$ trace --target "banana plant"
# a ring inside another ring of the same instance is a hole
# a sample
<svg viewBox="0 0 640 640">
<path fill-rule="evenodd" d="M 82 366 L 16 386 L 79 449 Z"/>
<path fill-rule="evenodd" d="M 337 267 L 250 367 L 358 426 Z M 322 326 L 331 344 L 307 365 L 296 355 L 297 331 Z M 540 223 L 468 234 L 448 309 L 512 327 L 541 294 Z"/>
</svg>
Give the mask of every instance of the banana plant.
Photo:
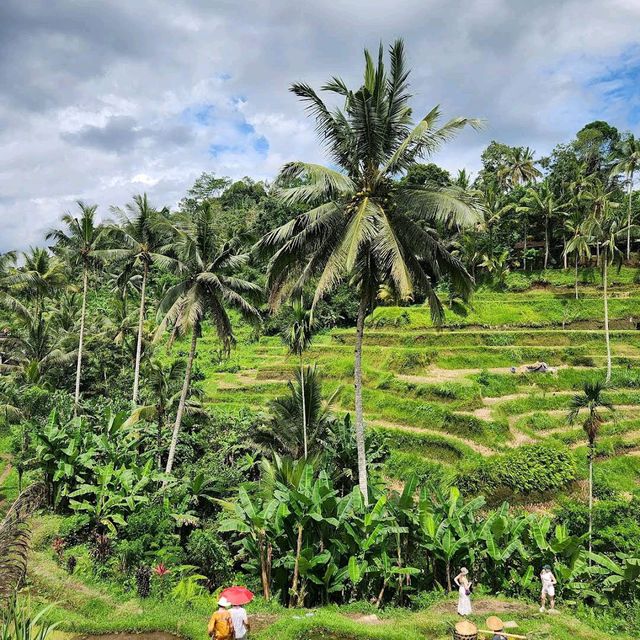
<svg viewBox="0 0 640 640">
<path fill-rule="evenodd" d="M 282 530 L 282 522 L 289 513 L 287 505 L 273 498 L 257 496 L 252 499 L 244 487 L 239 487 L 238 498 L 235 502 L 217 500 L 229 516 L 220 523 L 219 532 L 235 532 L 242 535 L 239 541 L 245 561 L 244 568 L 251 570 L 257 568 L 260 575 L 264 598 L 269 601 L 271 593 L 271 578 L 274 542 Z M 257 567 L 254 565 L 256 557 L 258 562 Z"/>
<path fill-rule="evenodd" d="M 62 497 L 66 497 L 75 486 L 88 480 L 95 465 L 95 449 L 89 435 L 83 418 L 75 418 L 67 423 L 63 423 L 58 412 L 54 409 L 50 414 L 44 429 L 35 434 L 38 442 L 36 449 L 36 461 L 44 473 L 48 496 L 49 504 L 55 508 Z"/>
<path fill-rule="evenodd" d="M 597 566 L 592 566 L 591 571 L 592 573 L 606 576 L 601 584 L 606 591 L 613 591 L 624 586 L 633 589 L 637 589 L 640 584 L 640 558 L 634 556 L 629 554 L 617 554 L 622 563 L 619 564 L 609 557 L 602 554 L 592 553 L 589 556 Z"/>
<path fill-rule="evenodd" d="M 148 503 L 149 498 L 144 491 L 153 479 L 153 460 L 149 460 L 144 467 L 131 468 L 121 467 L 117 469 L 111 464 L 98 468 L 96 475 L 96 484 L 84 484 L 70 494 L 70 506 L 74 511 L 84 513 L 88 515 L 93 526 L 100 526 L 106 528 L 113 534 L 117 534 L 117 526 L 124 526 L 126 522 L 126 516 L 134 512 L 142 505 Z"/>
<path fill-rule="evenodd" d="M 478 497 L 466 502 L 462 499 L 458 488 L 452 487 L 447 498 L 436 489 L 431 496 L 428 489 L 422 489 L 419 505 L 419 515 L 420 529 L 423 539 L 423 544 L 434 556 L 434 580 L 437 573 L 436 563 L 440 561 L 444 566 L 446 587 L 449 592 L 452 588 L 451 567 L 454 562 L 463 558 L 468 558 L 472 565 L 475 559 L 475 549 L 477 538 L 476 512 L 486 503 L 483 497 Z"/>
</svg>

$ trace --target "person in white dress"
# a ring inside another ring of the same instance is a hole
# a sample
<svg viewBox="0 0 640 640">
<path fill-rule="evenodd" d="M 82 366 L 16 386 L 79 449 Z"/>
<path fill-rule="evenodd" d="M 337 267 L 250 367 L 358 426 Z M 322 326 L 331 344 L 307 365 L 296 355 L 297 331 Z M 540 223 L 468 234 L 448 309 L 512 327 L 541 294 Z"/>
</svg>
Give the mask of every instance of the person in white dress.
<svg viewBox="0 0 640 640">
<path fill-rule="evenodd" d="M 468 568 L 462 567 L 458 575 L 454 579 L 455 584 L 458 586 L 459 594 L 457 611 L 459 615 L 464 616 L 470 615 L 472 613 L 472 609 L 470 596 L 471 582 L 468 577 Z"/>
<path fill-rule="evenodd" d="M 555 587 L 557 581 L 549 565 L 545 565 L 542 570 L 540 577 L 542 585 L 541 596 L 541 603 L 540 612 L 544 612 L 546 607 L 546 602 L 548 596 L 550 605 L 550 611 L 555 611 Z"/>
</svg>

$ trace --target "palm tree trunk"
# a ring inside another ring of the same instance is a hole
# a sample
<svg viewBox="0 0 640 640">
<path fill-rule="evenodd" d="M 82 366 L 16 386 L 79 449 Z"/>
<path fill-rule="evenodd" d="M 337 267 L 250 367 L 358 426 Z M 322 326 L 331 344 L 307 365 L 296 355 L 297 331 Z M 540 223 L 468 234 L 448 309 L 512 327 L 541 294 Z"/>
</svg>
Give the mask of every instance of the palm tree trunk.
<svg viewBox="0 0 640 640">
<path fill-rule="evenodd" d="M 593 462 L 595 443 L 590 443 L 589 446 L 589 512 L 588 535 L 588 544 L 589 554 L 592 554 L 592 528 L 593 522 L 592 518 L 593 508 Z M 591 556 L 589 559 L 589 564 L 591 567 Z"/>
<path fill-rule="evenodd" d="M 77 409 L 79 404 L 82 361 L 86 309 L 88 282 L 88 271 L 85 266 L 83 276 L 83 291 L 80 326 L 77 363 L 76 372 L 74 406 L 74 413 L 77 413 Z"/>
<path fill-rule="evenodd" d="M 575 258 L 575 299 L 577 300 L 579 296 L 578 293 L 578 254 L 576 251 Z"/>
<path fill-rule="evenodd" d="M 609 383 L 611 379 L 611 369 L 612 369 L 610 340 L 609 329 L 608 297 L 607 288 L 607 279 L 608 281 L 607 266 L 608 258 L 606 248 L 603 257 L 603 286 L 604 308 L 604 319 L 605 337 L 607 353 L 607 368 L 606 383 Z"/>
<path fill-rule="evenodd" d="M 548 217 L 545 217 L 545 248 L 544 267 L 545 271 L 548 266 L 549 250 L 549 242 L 548 221 Z"/>
<path fill-rule="evenodd" d="M 258 533 L 258 545 L 260 558 L 261 572 L 261 580 L 264 599 L 268 601 L 270 598 L 270 585 L 269 556 L 268 547 L 263 533 Z"/>
<path fill-rule="evenodd" d="M 364 324 L 367 308 L 366 295 L 362 294 L 358 311 L 356 329 L 356 337 L 354 367 L 355 409 L 355 433 L 357 449 L 358 475 L 359 485 L 365 505 L 368 505 L 368 488 L 364 425 L 363 403 L 362 394 L 362 349 L 364 329 Z"/>
<path fill-rule="evenodd" d="M 526 219 L 525 217 L 524 228 L 523 249 L 523 270 L 526 271 L 526 265 L 527 239 L 527 230 L 528 232 Z"/>
<path fill-rule="evenodd" d="M 303 528 L 300 523 L 298 526 L 298 532 L 296 550 L 296 555 L 294 565 L 294 569 L 292 582 L 291 595 L 289 606 L 301 606 L 298 590 L 299 564 L 301 554 L 303 535 Z"/>
<path fill-rule="evenodd" d="M 157 429 L 156 440 L 157 452 L 156 456 L 157 464 L 157 469 L 161 471 L 162 455 L 161 451 L 162 445 L 162 435 L 164 423 L 164 409 L 159 409 L 157 412 Z"/>
<path fill-rule="evenodd" d="M 132 399 L 133 405 L 137 404 L 139 395 L 139 386 L 140 370 L 141 354 L 143 334 L 143 326 L 145 310 L 145 304 L 146 284 L 148 273 L 148 266 L 145 261 L 142 282 L 140 306 L 139 312 L 138 331 L 136 351 L 134 377 L 133 395 Z"/>
<path fill-rule="evenodd" d="M 447 587 L 447 591 L 449 594 L 452 590 L 451 573 L 450 561 L 448 558 L 446 561 L 446 575 Z"/>
<path fill-rule="evenodd" d="M 165 472 L 167 475 L 171 474 L 177 445 L 180 428 L 190 384 L 191 373 L 195 356 L 196 347 L 197 341 L 198 327 L 196 324 L 192 330 L 192 336 L 190 349 L 185 373 L 185 377 L 182 389 L 175 421 Z"/>
<path fill-rule="evenodd" d="M 564 270 L 568 270 L 568 257 L 566 252 L 567 242 L 566 236 L 564 236 L 563 239 L 563 266 Z"/>
<path fill-rule="evenodd" d="M 628 225 L 627 230 L 627 241 L 626 256 L 628 262 L 630 259 L 631 237 L 630 226 L 631 228 L 632 210 L 632 191 L 633 175 L 633 171 L 630 171 L 628 177 L 629 181 L 628 190 L 628 216 L 627 221 Z"/>
<path fill-rule="evenodd" d="M 308 456 L 308 448 L 307 427 L 306 404 L 306 393 L 305 386 L 304 369 L 302 355 L 300 355 L 300 362 L 301 384 L 301 393 L 303 420 L 303 436 L 304 458 L 306 460 Z"/>
</svg>

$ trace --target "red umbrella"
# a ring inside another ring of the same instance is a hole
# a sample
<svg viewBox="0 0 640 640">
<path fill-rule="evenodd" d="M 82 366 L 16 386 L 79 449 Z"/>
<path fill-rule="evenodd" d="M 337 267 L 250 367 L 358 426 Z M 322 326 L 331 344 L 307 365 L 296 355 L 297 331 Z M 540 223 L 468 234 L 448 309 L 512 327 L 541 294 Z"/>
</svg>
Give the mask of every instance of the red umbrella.
<svg viewBox="0 0 640 640">
<path fill-rule="evenodd" d="M 233 605 L 243 605 L 251 602 L 255 595 L 249 590 L 241 586 L 234 586 L 223 590 L 220 594 L 219 598 L 224 598 Z"/>
</svg>

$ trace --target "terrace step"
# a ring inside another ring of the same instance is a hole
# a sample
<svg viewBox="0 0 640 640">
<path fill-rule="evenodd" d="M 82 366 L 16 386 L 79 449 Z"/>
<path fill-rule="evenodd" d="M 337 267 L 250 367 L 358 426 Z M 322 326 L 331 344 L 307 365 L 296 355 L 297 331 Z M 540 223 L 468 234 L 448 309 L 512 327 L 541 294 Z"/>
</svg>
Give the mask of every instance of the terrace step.
<svg viewBox="0 0 640 640">
<path fill-rule="evenodd" d="M 480 444 L 472 440 L 468 439 L 442 431 L 420 427 L 415 427 L 407 425 L 395 423 L 384 420 L 377 419 L 368 421 L 368 425 L 381 427 L 414 433 L 421 433 L 451 440 L 457 442 L 466 446 L 483 456 L 490 456 L 495 454 L 495 451 L 488 447 Z"/>
</svg>

